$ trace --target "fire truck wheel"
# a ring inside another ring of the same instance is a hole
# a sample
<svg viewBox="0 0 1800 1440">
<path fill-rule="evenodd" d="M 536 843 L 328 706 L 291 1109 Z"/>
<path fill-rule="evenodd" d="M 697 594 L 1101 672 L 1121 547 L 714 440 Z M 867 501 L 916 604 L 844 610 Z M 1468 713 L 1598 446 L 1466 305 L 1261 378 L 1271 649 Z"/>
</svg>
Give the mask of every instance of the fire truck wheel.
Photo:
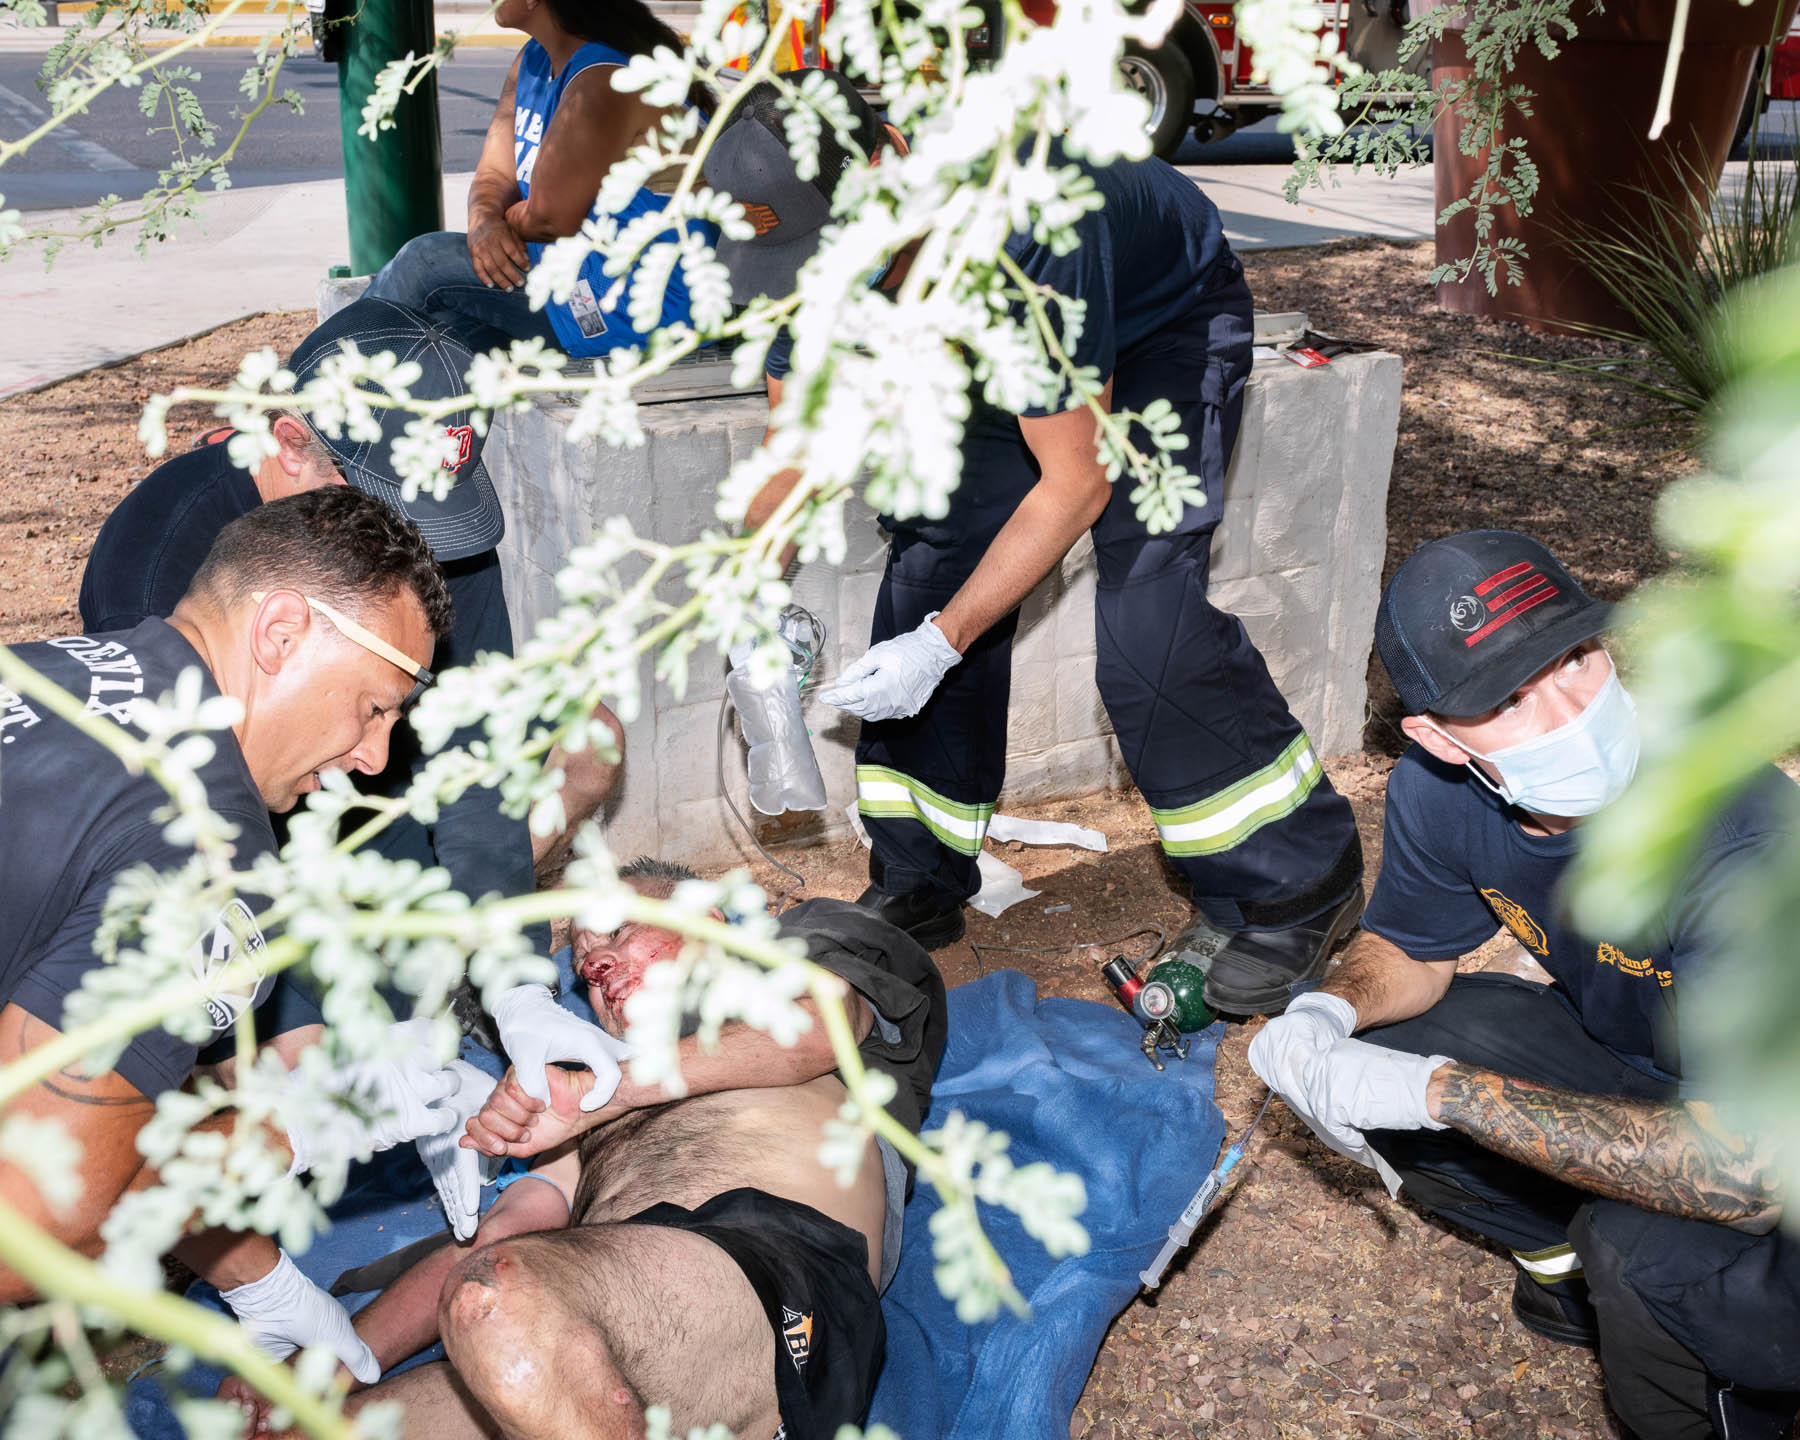
<svg viewBox="0 0 1800 1440">
<path fill-rule="evenodd" d="M 1120 61 L 1120 69 L 1126 84 L 1143 96 L 1150 108 L 1148 127 L 1154 152 L 1165 159 L 1170 158 L 1179 147 L 1189 128 L 1195 97 L 1195 83 L 1192 68 L 1187 58 L 1177 46 L 1167 45 L 1151 50 L 1133 44 L 1128 46 Z"/>
</svg>

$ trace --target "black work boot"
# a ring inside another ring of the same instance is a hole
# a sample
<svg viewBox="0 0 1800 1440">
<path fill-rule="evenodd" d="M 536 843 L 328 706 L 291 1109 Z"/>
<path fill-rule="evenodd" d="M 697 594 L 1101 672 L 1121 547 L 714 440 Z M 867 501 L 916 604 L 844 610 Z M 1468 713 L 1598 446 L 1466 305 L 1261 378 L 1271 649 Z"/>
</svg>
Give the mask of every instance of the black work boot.
<svg viewBox="0 0 1800 1440">
<path fill-rule="evenodd" d="M 1287 1008 L 1292 984 L 1321 977 L 1333 951 L 1353 933 L 1364 907 L 1364 897 L 1360 882 L 1353 893 L 1334 908 L 1300 925 L 1279 929 L 1224 930 L 1214 926 L 1199 912 L 1174 943 L 1169 955 L 1196 965 L 1207 974 L 1202 997 L 1215 1013 L 1232 1016 L 1277 1015 Z"/>
<path fill-rule="evenodd" d="M 1582 1279 L 1560 1279 L 1546 1285 L 1521 1268 L 1516 1274 L 1511 1306 L 1513 1316 L 1524 1328 L 1541 1337 L 1558 1343 L 1592 1350 L 1598 1345 L 1598 1325 L 1596 1313 L 1588 1297 L 1587 1285 Z"/>
<path fill-rule="evenodd" d="M 954 943 L 964 936 L 966 925 L 960 901 L 946 901 L 946 897 L 930 891 L 916 891 L 905 894 L 892 894 L 870 885 L 855 902 L 908 934 L 927 950 L 935 950 Z"/>
</svg>

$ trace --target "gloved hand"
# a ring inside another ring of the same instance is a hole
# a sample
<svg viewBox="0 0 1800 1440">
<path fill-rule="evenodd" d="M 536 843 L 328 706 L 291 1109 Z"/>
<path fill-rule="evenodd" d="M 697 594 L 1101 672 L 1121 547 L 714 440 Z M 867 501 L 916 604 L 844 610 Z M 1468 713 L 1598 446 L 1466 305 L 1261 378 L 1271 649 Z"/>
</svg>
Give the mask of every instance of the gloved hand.
<svg viewBox="0 0 1800 1440">
<path fill-rule="evenodd" d="M 448 1068 L 456 1080 L 456 1088 L 432 1108 L 452 1113 L 455 1123 L 441 1134 L 420 1137 L 416 1142 L 418 1153 L 429 1171 L 441 1203 L 458 1241 L 469 1240 L 477 1230 L 480 1194 L 484 1177 L 484 1158 L 476 1151 L 461 1147 L 459 1141 L 468 1121 L 480 1112 L 498 1082 L 466 1062 L 454 1059 Z"/>
<path fill-rule="evenodd" d="M 1304 1080 L 1307 1065 L 1339 1042 L 1349 1038 L 1355 1028 L 1356 1012 L 1348 1001 L 1339 996 L 1315 990 L 1293 1000 L 1282 1015 L 1270 1019 L 1249 1045 L 1248 1058 L 1253 1069 L 1266 1085 L 1291 1103 L 1297 1098 L 1305 1103 Z"/>
<path fill-rule="evenodd" d="M 548 1063 L 558 1061 L 584 1066 L 593 1072 L 595 1084 L 579 1105 L 582 1112 L 593 1112 L 609 1102 L 621 1080 L 620 1061 L 632 1058 L 633 1048 L 562 1008 L 544 985 L 525 984 L 506 991 L 492 1009 L 503 1044 L 519 1082 L 527 1094 L 547 1105 L 551 1097 L 544 1069 Z"/>
<path fill-rule="evenodd" d="M 1360 1145 L 1366 1130 L 1444 1129 L 1449 1127 L 1429 1115 L 1427 1089 L 1431 1073 L 1452 1061 L 1444 1055 L 1420 1056 L 1357 1040 L 1341 1040 L 1316 1062 L 1316 1071 L 1310 1078 L 1309 1089 L 1318 1106 L 1318 1118 L 1338 1136 L 1353 1135 Z"/>
<path fill-rule="evenodd" d="M 836 684 L 820 693 L 821 701 L 870 721 L 912 717 L 922 709 L 947 672 L 963 658 L 933 622 L 939 611 L 932 611 L 916 629 L 873 646 L 838 677 Z"/>
<path fill-rule="evenodd" d="M 331 1154 L 353 1157 L 383 1151 L 404 1142 L 462 1127 L 455 1111 L 435 1107 L 456 1091 L 459 1081 L 453 1072 L 436 1061 L 436 1023 L 426 1017 L 398 1023 L 391 1030 L 401 1044 L 412 1042 L 400 1059 L 356 1062 L 340 1069 L 331 1080 L 330 1090 L 352 1102 L 354 1108 L 320 1105 L 307 1086 L 291 1081 L 291 1098 L 277 1107 L 294 1154 L 290 1174 L 311 1168 L 318 1159 Z"/>
<path fill-rule="evenodd" d="M 220 1293 L 256 1347 L 273 1360 L 281 1361 L 298 1349 L 319 1345 L 329 1346 L 360 1383 L 375 1384 L 382 1370 L 372 1351 L 355 1332 L 345 1307 L 304 1275 L 283 1250 L 274 1269 L 260 1279 Z"/>
</svg>

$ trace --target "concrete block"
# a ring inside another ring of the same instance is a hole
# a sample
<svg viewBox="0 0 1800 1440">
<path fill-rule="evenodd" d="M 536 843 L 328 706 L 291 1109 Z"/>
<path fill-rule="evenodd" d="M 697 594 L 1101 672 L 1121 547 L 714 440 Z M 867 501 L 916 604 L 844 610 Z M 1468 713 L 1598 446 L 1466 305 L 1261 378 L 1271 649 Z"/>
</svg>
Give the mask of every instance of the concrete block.
<svg viewBox="0 0 1800 1440">
<path fill-rule="evenodd" d="M 1103 736 L 1065 742 L 1046 752 L 1028 772 L 1016 777 L 1009 768 L 1008 781 L 1002 797 L 1001 808 L 1089 794 L 1127 786 L 1131 782 L 1112 736 Z"/>
<path fill-rule="evenodd" d="M 1310 735 L 1324 722 L 1326 672 L 1331 661 L 1326 588 L 1329 579 L 1317 567 L 1255 576 L 1217 587 L 1213 601 L 1238 616 L 1267 663 L 1271 677 Z"/>
<path fill-rule="evenodd" d="M 1021 755 L 1009 755 L 1006 779 L 998 807 L 1003 812 L 1010 806 L 1029 805 L 1045 799 L 1054 798 L 1054 787 L 1050 757 L 1054 753 L 1053 749 Z"/>
<path fill-rule="evenodd" d="M 1112 733 L 1112 725 L 1095 682 L 1095 661 L 1092 655 L 1060 656 L 1055 665 L 1055 691 L 1057 715 L 1056 734 L 1059 742 Z"/>
<path fill-rule="evenodd" d="M 706 404 L 730 402 L 700 402 L 645 408 L 643 423 L 648 439 L 648 482 L 655 509 L 653 535 L 669 544 L 695 540 L 706 530 L 718 526 L 714 511 L 717 484 L 729 470 L 731 461 L 730 422 L 710 424 L 692 413 Z M 657 412 L 684 411 L 679 417 Z"/>
<path fill-rule="evenodd" d="M 1335 573 L 1354 581 L 1332 586 L 1331 645 L 1334 653 L 1347 657 L 1367 655 L 1372 649 L 1385 537 L 1386 502 L 1397 432 L 1402 386 L 1402 363 L 1398 355 L 1370 355 L 1358 411 L 1359 433 L 1357 483 L 1342 490 L 1330 564 Z M 1366 704 L 1366 671 L 1345 662 L 1332 665 L 1327 684 L 1325 717 L 1317 740 L 1324 754 L 1341 754 L 1360 749 Z"/>
<path fill-rule="evenodd" d="M 1056 607 L 1056 654 L 1061 658 L 1092 653 L 1094 648 L 1094 598 L 1096 583 L 1096 572 L 1091 537 L 1083 536 L 1065 557 L 1060 567 L 1061 596 Z"/>
<path fill-rule="evenodd" d="M 834 637 L 835 657 L 824 679 L 832 679 L 869 648 L 870 626 L 880 585 L 885 555 L 885 547 L 871 568 L 844 572 L 838 582 L 838 608 L 839 624 Z"/>
<path fill-rule="evenodd" d="M 720 706 L 716 701 L 660 707 L 655 716 L 655 758 L 659 773 L 658 801 L 665 809 L 670 804 L 716 795 L 719 788 L 716 781 L 721 728 Z M 725 761 L 734 771 L 742 769 L 744 746 L 734 724 L 725 744 Z"/>
<path fill-rule="evenodd" d="M 1060 606 L 1061 595 L 1060 574 L 1054 569 L 1026 598 L 1020 607 L 1019 623 L 1014 639 L 1013 650 L 1015 667 L 1022 663 L 1048 664 L 1053 661 L 1059 650 L 1056 614 Z"/>
<path fill-rule="evenodd" d="M 661 853 L 666 858 L 677 858 L 686 862 L 721 868 L 746 863 L 755 853 L 732 821 L 722 799 L 715 794 L 703 799 L 678 802 L 665 806 L 660 816 L 659 832 Z"/>
<path fill-rule="evenodd" d="M 1282 363 L 1259 366 L 1251 377 L 1238 445 L 1220 499 L 1224 515 L 1213 543 L 1213 601 L 1241 616 L 1288 701 L 1323 754 L 1355 748 L 1363 717 L 1364 685 L 1385 537 L 1385 495 L 1398 416 L 1400 369 L 1397 357 L 1376 354 L 1344 357 L 1312 373 Z M 486 453 L 510 526 L 501 550 L 508 601 L 520 636 L 556 604 L 552 575 L 567 552 L 610 515 L 623 514 L 646 536 L 677 543 L 714 526 L 713 492 L 726 467 L 760 441 L 766 408 L 755 394 L 643 405 L 647 446 L 627 452 L 562 440 L 573 410 L 565 403 L 498 417 Z M 1093 681 L 1093 558 L 1085 538 L 1025 603 L 1015 652 L 1005 804 L 1069 797 L 1129 782 Z M 684 695 L 646 681 L 644 714 L 628 729 L 629 760 L 607 833 L 620 854 L 652 851 L 706 865 L 736 863 L 745 850 L 715 792 L 718 707 L 725 667 L 719 656 L 696 651 Z M 843 831 L 843 808 L 854 803 L 855 719 L 817 701 L 817 692 L 865 650 L 888 542 L 858 498 L 845 503 L 846 559 L 841 567 L 812 562 L 795 579 L 795 597 L 826 622 L 828 636 L 820 668 L 803 701 L 831 803 L 816 824 L 752 820 L 780 844 Z M 735 742 L 726 752 L 728 790 L 743 794 L 742 748 Z"/>
<path fill-rule="evenodd" d="M 1011 695 L 1008 718 L 1008 756 L 1031 754 L 1048 750 L 1059 740 L 1056 686 L 1057 668 L 1054 659 L 1030 660 L 1015 656 L 1011 678 Z"/>
<path fill-rule="evenodd" d="M 317 292 L 317 318 L 321 323 L 360 298 L 372 280 L 373 276 L 355 276 L 351 277 L 327 277 L 319 282 Z"/>
<path fill-rule="evenodd" d="M 1253 536 L 1257 513 L 1252 503 L 1227 505 L 1222 521 L 1214 532 L 1209 569 L 1210 580 L 1214 584 L 1243 578 L 1251 573 L 1255 552 Z"/>
</svg>

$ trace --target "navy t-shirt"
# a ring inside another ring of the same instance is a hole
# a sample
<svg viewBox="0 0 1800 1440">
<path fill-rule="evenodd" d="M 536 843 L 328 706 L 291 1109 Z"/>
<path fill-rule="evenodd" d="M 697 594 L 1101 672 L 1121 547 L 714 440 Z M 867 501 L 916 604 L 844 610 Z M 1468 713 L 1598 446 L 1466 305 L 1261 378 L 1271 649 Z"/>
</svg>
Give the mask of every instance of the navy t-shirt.
<svg viewBox="0 0 1800 1440">
<path fill-rule="evenodd" d="M 1081 334 L 1068 354 L 1077 367 L 1093 366 L 1102 382 L 1122 371 L 1153 380 L 1153 392 L 1181 406 L 1194 399 L 1223 404 L 1222 358 L 1213 352 L 1208 316 L 1241 300 L 1245 315 L 1244 349 L 1248 352 L 1248 302 L 1240 268 L 1225 239 L 1218 210 L 1193 182 L 1159 159 L 1081 167 L 1104 198 L 1103 208 L 1085 214 L 1073 225 L 1080 244 L 1060 257 L 1023 230 L 1010 235 L 1002 246 L 1029 279 L 1085 304 Z M 971 564 L 1039 478 L 1040 466 L 1021 430 L 1020 416 L 988 403 L 979 382 L 972 383 L 960 447 L 961 477 L 945 518 L 881 516 L 883 527 L 908 541 L 921 540 L 939 552 L 933 575 L 942 580 Z M 784 331 L 770 346 L 764 369 L 770 378 L 785 379 L 791 364 L 791 339 Z M 1218 512 L 1192 507 L 1184 524 L 1212 524 Z M 1208 461 L 1196 450 L 1187 463 L 1204 475 Z M 1022 301 L 1014 304 L 1014 317 L 1024 324 L 1028 313 Z M 1027 418 L 1055 412 L 1054 407 L 1025 409 Z M 1126 525 L 1127 534 L 1138 535 L 1134 517 Z"/>
<path fill-rule="evenodd" d="M 211 431 L 194 450 L 170 460 L 135 485 L 102 526 L 89 557 L 79 597 L 84 626 L 131 626 L 146 616 L 173 612 L 221 529 L 263 502 L 250 475 L 232 464 L 225 443 L 231 430 Z M 445 808 L 429 828 L 407 817 L 390 824 L 373 843 L 382 854 L 445 867 L 457 889 L 474 899 L 494 891 L 505 897 L 531 893 L 536 888 L 527 822 L 502 814 L 497 790 L 472 789 Z M 512 654 L 512 637 L 497 551 L 443 565 L 454 609 L 452 632 L 438 642 L 431 668 L 438 672 L 469 664 L 482 652 Z M 355 777 L 361 788 L 382 795 L 400 795 L 426 760 L 408 726 L 400 725 L 391 734 L 389 764 L 379 777 Z M 449 743 L 455 747 L 486 738 L 479 724 L 455 733 Z M 547 924 L 527 930 L 543 953 L 550 947 Z"/>
<path fill-rule="evenodd" d="M 168 841 L 153 814 L 167 802 L 166 792 L 149 776 L 132 776 L 106 748 L 39 704 L 0 688 L 0 952 L 0 1003 L 11 1003 L 62 1030 L 64 999 L 101 963 L 93 947 L 106 896 L 118 874 L 142 862 L 164 872 L 185 863 L 194 851 Z M 180 633 L 158 618 L 125 632 L 71 637 L 15 647 L 15 655 L 98 712 L 128 725 L 130 703 L 139 697 L 159 698 L 190 668 L 200 668 L 208 697 L 219 693 L 201 658 Z M 275 846 L 268 812 L 235 739 L 229 731 L 214 733 L 215 755 L 199 772 L 212 808 L 237 827 L 235 866 L 241 871 Z M 194 1063 L 196 1047 L 158 1028 L 135 1038 L 113 1068 L 148 1097 L 183 1083 Z M 216 970 L 233 958 L 236 939 L 222 916 L 195 940 L 195 969 Z M 268 991 L 266 980 L 255 995 L 218 994 L 207 1005 L 216 1035 L 229 1031 L 237 1013 Z M 262 942 L 249 906 L 232 901 L 254 948 Z"/>
<path fill-rule="evenodd" d="M 169 616 L 208 553 L 215 537 L 226 525 L 262 502 L 251 475 L 231 462 L 226 443 L 233 431 L 223 428 L 208 433 L 193 450 L 170 459 L 137 484 L 101 528 L 81 582 L 79 604 L 84 632 L 93 633 L 132 628 L 148 616 Z"/>
<path fill-rule="evenodd" d="M 1579 932 L 1568 923 L 1558 884 L 1575 853 L 1578 835 L 1536 836 L 1522 829 L 1512 808 L 1460 766 L 1445 765 L 1414 745 L 1394 767 L 1387 791 L 1383 861 L 1362 925 L 1420 961 L 1450 960 L 1474 950 L 1504 926 L 1551 976 L 1587 1031 L 1617 1055 L 1648 1073 L 1682 1078 L 1679 995 L 1707 962 L 1721 907 L 1745 868 L 1777 845 L 1790 844 L 1800 816 L 1800 791 L 1772 766 L 1718 821 L 1667 909 L 1649 936 Z"/>
<path fill-rule="evenodd" d="M 1084 214 L 1073 227 L 1081 243 L 1060 257 L 1025 231 L 1013 231 L 1002 247 L 1027 277 L 1085 305 L 1082 332 L 1069 357 L 1077 367 L 1095 366 L 1102 381 L 1113 375 L 1120 356 L 1160 330 L 1176 328 L 1204 310 L 1215 280 L 1235 284 L 1240 271 L 1226 241 L 1219 212 L 1198 186 L 1160 159 L 1095 166 L 1076 161 L 1104 198 L 1104 208 Z M 766 374 L 779 380 L 788 373 L 792 343 L 785 332 L 771 345 L 765 364 Z M 1012 312 L 1023 323 L 1029 311 L 1018 301 Z M 1041 416 L 1054 411 L 1035 407 L 1023 413 Z"/>
</svg>

